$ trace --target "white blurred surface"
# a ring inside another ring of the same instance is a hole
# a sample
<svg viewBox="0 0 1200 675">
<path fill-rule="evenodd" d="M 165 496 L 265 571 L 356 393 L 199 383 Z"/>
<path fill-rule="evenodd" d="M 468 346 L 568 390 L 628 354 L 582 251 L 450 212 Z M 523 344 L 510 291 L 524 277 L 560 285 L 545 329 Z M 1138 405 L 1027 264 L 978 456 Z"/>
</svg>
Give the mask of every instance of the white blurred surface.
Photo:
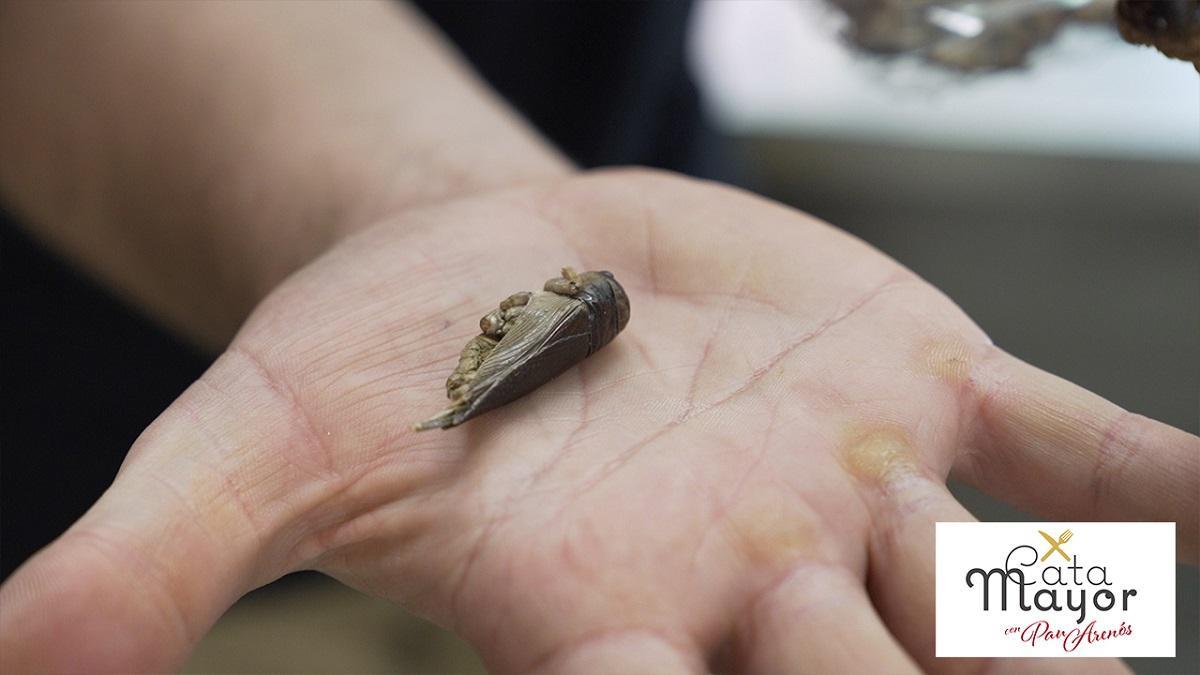
<svg viewBox="0 0 1200 675">
<path fill-rule="evenodd" d="M 732 132 L 767 132 L 944 147 L 1072 155 L 1200 160 L 1200 77 L 1189 63 L 1167 59 L 1149 48 L 1125 44 L 1110 26 L 1072 25 L 1033 53 L 1029 69 L 981 75 L 956 75 L 909 60 L 885 61 L 857 52 L 840 40 L 844 17 L 822 0 L 702 0 L 695 10 L 691 50 L 692 63 L 718 122 Z"/>
</svg>

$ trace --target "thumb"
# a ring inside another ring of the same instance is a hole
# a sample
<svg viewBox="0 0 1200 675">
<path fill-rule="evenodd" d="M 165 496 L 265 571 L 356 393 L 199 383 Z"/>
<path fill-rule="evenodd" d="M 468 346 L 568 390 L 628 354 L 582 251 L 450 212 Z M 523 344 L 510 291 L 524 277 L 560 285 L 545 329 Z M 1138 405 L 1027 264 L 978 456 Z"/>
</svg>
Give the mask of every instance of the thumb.
<svg viewBox="0 0 1200 675">
<path fill-rule="evenodd" d="M 70 530 L 20 568 L 0 590 L 0 670 L 5 672 L 162 671 L 177 668 L 198 639 L 234 600 L 247 581 L 244 569 L 245 553 L 233 547 L 221 548 L 194 524 L 169 511 L 178 505 L 156 493 L 156 486 L 121 480 Z"/>
<path fill-rule="evenodd" d="M 63 535 L 24 564 L 0 589 L 0 672 L 168 671 L 179 667 L 197 641 L 240 595 L 286 571 L 282 565 L 263 568 L 265 535 L 273 518 L 250 506 L 257 497 L 237 488 L 253 464 L 246 459 L 255 440 L 287 421 L 272 413 L 273 406 L 247 407 L 251 402 L 232 399 L 254 394 L 252 388 L 234 387 L 238 397 L 223 396 L 211 385 L 226 361 L 222 360 L 140 436 L 112 486 L 90 510 Z M 253 423 L 229 415 L 231 410 L 255 410 Z M 224 430 L 222 435 L 213 434 L 214 422 Z"/>
</svg>

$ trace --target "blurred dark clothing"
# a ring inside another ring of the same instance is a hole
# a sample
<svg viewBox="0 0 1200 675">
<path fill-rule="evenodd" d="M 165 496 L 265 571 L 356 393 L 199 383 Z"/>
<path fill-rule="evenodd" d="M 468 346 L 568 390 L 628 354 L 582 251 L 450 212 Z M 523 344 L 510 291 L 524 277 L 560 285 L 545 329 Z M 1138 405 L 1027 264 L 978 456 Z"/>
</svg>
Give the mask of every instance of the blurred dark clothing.
<svg viewBox="0 0 1200 675">
<path fill-rule="evenodd" d="M 534 125 L 581 167 L 636 164 L 666 168 L 702 177 L 725 179 L 731 168 L 722 151 L 721 140 L 704 121 L 696 88 L 687 71 L 685 47 L 691 2 L 600 3 L 552 2 L 520 3 L 477 1 L 418 0 L 417 6 L 451 38 L 479 73 Z"/>
<path fill-rule="evenodd" d="M 17 565 L 75 521 L 109 484 L 126 452 L 141 430 L 204 370 L 211 358 L 197 353 L 77 273 L 19 230 L 10 218 L 0 213 L 0 274 L 3 278 L 4 323 L 0 388 L 3 395 L 0 455 L 0 577 L 6 577 Z M 710 178 L 731 179 L 718 138 L 704 124 L 695 87 L 685 71 L 685 43 L 688 3 L 543 3 L 419 2 L 419 6 L 451 38 L 485 78 L 537 127 L 582 167 L 618 164 L 644 164 Z"/>
<path fill-rule="evenodd" d="M 124 456 L 140 432 L 207 367 L 209 359 L 197 353 L 80 274 L 21 231 L 11 219 L 0 213 L 0 276 L 3 280 L 3 323 L 0 372 L 0 572 L 5 578 L 27 557 L 59 535 L 95 501 L 112 480 Z"/>
</svg>

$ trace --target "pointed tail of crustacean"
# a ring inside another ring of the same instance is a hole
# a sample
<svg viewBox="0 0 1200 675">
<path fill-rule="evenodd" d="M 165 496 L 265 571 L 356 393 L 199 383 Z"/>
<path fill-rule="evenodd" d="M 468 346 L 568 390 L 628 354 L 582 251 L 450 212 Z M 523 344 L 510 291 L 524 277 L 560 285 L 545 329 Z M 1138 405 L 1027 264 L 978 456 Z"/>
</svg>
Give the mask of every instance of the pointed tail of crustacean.
<svg viewBox="0 0 1200 675">
<path fill-rule="evenodd" d="M 457 408 L 451 408 L 445 410 L 430 418 L 412 425 L 413 431 L 422 431 L 436 429 L 445 429 L 456 425 L 454 418 L 456 414 L 461 410 Z"/>
</svg>

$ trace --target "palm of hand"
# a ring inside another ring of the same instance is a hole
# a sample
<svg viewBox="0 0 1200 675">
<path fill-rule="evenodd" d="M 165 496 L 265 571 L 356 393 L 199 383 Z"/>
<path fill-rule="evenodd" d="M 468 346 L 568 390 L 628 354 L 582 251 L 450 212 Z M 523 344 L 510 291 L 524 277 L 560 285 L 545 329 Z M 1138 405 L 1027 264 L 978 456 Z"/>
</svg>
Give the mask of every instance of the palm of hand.
<svg viewBox="0 0 1200 675">
<path fill-rule="evenodd" d="M 286 281 L 261 304 L 222 357 L 140 436 L 111 488 L 74 526 L 0 585 L 0 667 L 18 671 L 161 671 L 174 668 L 236 597 L 288 571 L 313 567 L 451 626 L 475 644 L 496 671 L 597 672 L 696 672 L 708 665 L 745 672 L 894 672 L 979 670 L 1026 672 L 1121 670 L 1119 662 L 1020 659 L 984 664 L 933 657 L 933 523 L 970 518 L 944 487 L 948 472 L 1051 519 L 1176 521 L 1181 558 L 1196 559 L 1200 438 L 1135 414 L 991 348 L 979 330 L 940 293 L 860 242 L 790 210 L 730 189 L 655 174 L 620 172 L 560 180 L 417 209 L 351 237 Z M 408 425 L 440 407 L 443 381 L 481 314 L 513 291 L 535 287 L 564 264 L 613 270 L 631 296 L 632 320 L 615 342 L 529 396 L 448 432 L 412 433 Z"/>
<path fill-rule="evenodd" d="M 654 176 L 617 174 L 480 198 L 421 211 L 353 238 L 288 282 L 264 304 L 239 336 L 228 358 L 243 359 L 303 420 L 289 431 L 283 473 L 300 477 L 276 510 L 303 523 L 281 547 L 285 567 L 311 566 L 456 627 L 500 670 L 584 668 L 619 653 L 651 669 L 697 668 L 716 651 L 737 668 L 779 669 L 805 644 L 795 632 L 840 617 L 862 635 L 864 654 L 827 636 L 819 642 L 836 664 L 911 665 L 873 617 L 864 582 L 885 619 L 898 623 L 932 608 L 928 550 L 896 538 L 932 542 L 928 518 L 969 518 L 946 493 L 943 481 L 973 419 L 960 366 L 986 348 L 986 339 L 950 301 L 893 262 L 847 236 L 778 206 L 731 190 Z M 539 285 L 562 264 L 613 271 L 632 297 L 632 322 L 613 344 L 530 396 L 449 432 L 412 434 L 407 425 L 441 405 L 441 383 L 478 318 L 508 293 Z M 892 630 L 919 660 L 932 657 L 930 614 Z"/>
</svg>

